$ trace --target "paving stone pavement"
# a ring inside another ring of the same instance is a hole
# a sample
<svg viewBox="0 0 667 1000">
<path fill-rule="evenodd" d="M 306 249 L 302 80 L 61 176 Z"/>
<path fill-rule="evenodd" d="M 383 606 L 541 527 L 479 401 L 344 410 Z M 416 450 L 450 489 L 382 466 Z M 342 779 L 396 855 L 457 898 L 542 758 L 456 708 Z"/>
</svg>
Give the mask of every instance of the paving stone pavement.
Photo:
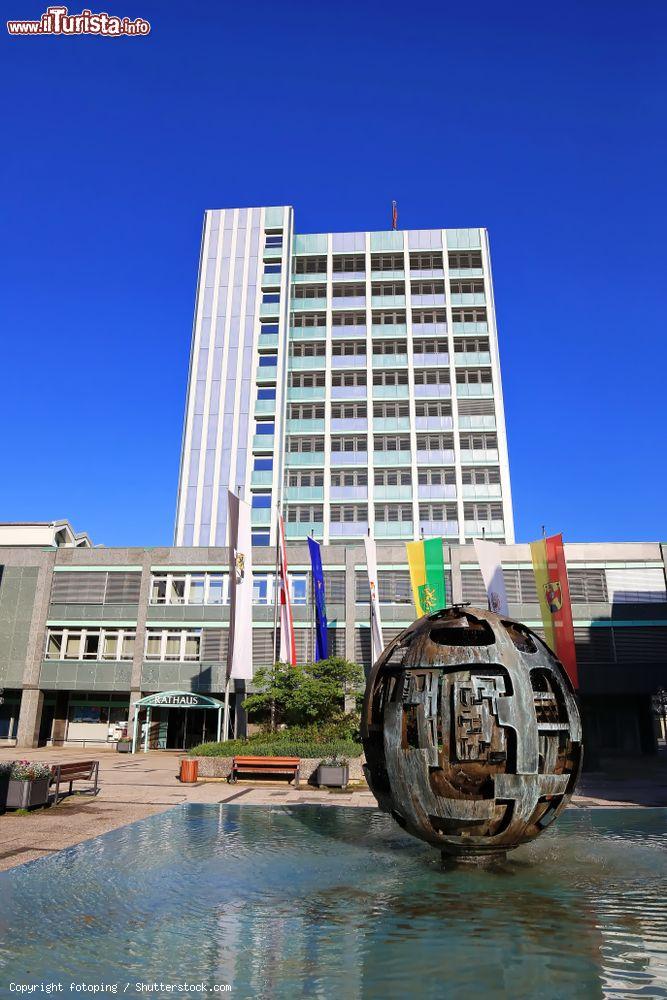
<svg viewBox="0 0 667 1000">
<path fill-rule="evenodd" d="M 105 749 L 47 748 L 31 751 L 0 748 L 0 761 L 22 757 L 51 763 L 89 759 L 100 759 L 100 793 L 95 797 L 78 794 L 66 798 L 57 806 L 20 815 L 10 812 L 0 815 L 0 871 L 38 858 L 183 803 L 210 803 L 231 802 L 256 805 L 301 804 L 343 805 L 347 807 L 376 808 L 375 800 L 367 788 L 346 793 L 322 791 L 310 786 L 294 789 L 283 782 L 241 783 L 230 785 L 224 780 L 200 782 L 194 785 L 182 785 L 178 779 L 180 752 L 161 751 L 126 755 Z M 582 807 L 620 806 L 667 806 L 667 752 L 657 757 L 615 762 L 603 773 L 584 774 L 572 804 Z"/>
</svg>

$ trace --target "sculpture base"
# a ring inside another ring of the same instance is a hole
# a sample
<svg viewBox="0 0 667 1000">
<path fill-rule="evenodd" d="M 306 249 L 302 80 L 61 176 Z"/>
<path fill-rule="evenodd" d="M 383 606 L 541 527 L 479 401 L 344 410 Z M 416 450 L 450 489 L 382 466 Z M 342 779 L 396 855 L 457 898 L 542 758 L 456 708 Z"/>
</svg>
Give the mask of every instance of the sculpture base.
<svg viewBox="0 0 667 1000">
<path fill-rule="evenodd" d="M 507 857 L 507 852 L 504 850 L 486 851 L 477 853 L 473 852 L 458 854 L 451 854 L 445 851 L 441 851 L 441 859 L 443 868 L 451 868 L 463 866 L 472 866 L 482 868 L 487 868 L 505 864 Z"/>
</svg>

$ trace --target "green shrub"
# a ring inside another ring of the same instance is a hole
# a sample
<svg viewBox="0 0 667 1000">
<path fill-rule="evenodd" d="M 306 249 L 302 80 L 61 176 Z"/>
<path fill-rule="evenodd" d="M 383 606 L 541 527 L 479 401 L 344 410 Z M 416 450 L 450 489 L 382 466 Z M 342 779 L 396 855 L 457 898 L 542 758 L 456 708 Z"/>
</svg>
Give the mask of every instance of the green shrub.
<svg viewBox="0 0 667 1000">
<path fill-rule="evenodd" d="M 312 740 L 292 731 L 283 731 L 271 734 L 259 734 L 244 740 L 231 740 L 224 742 L 204 743 L 192 749 L 190 753 L 197 756 L 235 756 L 239 755 L 274 756 L 297 756 L 303 758 L 323 758 L 337 755 L 352 758 L 360 756 L 363 751 L 362 745 L 349 739 Z"/>
</svg>

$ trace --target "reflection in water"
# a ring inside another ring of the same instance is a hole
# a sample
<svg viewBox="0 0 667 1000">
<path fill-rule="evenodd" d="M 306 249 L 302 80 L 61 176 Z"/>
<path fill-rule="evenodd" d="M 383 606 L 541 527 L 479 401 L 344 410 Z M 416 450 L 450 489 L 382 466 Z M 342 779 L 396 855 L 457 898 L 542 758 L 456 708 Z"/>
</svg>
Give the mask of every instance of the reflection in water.
<svg viewBox="0 0 667 1000">
<path fill-rule="evenodd" d="M 666 810 L 571 810 L 538 840 L 514 853 L 502 867 L 493 871 L 466 868 L 443 871 L 436 851 L 403 834 L 391 820 L 375 811 L 312 806 L 274 808 L 222 806 L 188 806 L 159 815 L 0 876 L 0 983 L 33 982 L 71 977 L 71 981 L 140 981 L 230 983 L 235 997 L 351 996 L 536 996 L 667 997 Z"/>
</svg>

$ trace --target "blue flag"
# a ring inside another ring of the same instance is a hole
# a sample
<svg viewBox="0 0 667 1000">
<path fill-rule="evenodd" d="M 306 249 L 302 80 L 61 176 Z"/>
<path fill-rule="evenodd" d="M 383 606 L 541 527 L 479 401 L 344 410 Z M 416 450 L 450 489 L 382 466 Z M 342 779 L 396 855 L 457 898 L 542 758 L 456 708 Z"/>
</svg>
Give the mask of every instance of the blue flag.
<svg viewBox="0 0 667 1000">
<path fill-rule="evenodd" d="M 316 615 L 316 660 L 326 659 L 328 655 L 328 628 L 326 608 L 325 591 L 320 546 L 313 538 L 307 537 L 311 561 Z"/>
</svg>

